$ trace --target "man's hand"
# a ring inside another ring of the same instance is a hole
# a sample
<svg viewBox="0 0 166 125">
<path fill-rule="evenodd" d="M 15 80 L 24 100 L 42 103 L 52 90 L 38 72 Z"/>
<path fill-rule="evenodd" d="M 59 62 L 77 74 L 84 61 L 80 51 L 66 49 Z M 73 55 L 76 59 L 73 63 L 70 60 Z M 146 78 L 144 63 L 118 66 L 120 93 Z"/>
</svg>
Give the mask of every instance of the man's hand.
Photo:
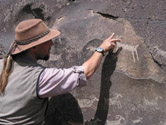
<svg viewBox="0 0 166 125">
<path fill-rule="evenodd" d="M 105 40 L 104 41 L 100 46 L 100 47 L 104 49 L 104 52 L 107 52 L 114 49 L 116 44 L 116 42 L 120 42 L 121 40 L 122 39 L 114 38 L 113 38 L 115 34 L 113 33 L 112 35 Z"/>
<path fill-rule="evenodd" d="M 87 79 L 89 79 L 91 77 L 98 67 L 101 61 L 103 56 L 102 53 L 94 52 L 94 53 L 87 61 L 82 64 L 83 68 L 84 68 L 84 72 Z M 115 48 L 116 42 L 120 42 L 122 40 L 118 39 L 114 39 L 113 36 L 114 38 L 114 32 L 110 37 L 103 41 L 103 42 L 100 46 L 103 50 L 104 48 L 104 52 L 114 51 L 112 50 Z"/>
</svg>

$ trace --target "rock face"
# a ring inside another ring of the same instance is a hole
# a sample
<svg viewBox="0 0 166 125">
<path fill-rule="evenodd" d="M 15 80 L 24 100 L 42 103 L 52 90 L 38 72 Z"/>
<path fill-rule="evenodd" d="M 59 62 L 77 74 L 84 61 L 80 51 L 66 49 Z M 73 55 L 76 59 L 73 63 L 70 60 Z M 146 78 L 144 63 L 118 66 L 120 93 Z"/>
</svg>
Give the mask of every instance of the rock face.
<svg viewBox="0 0 166 125">
<path fill-rule="evenodd" d="M 122 38 L 122 42 L 117 44 L 117 48 L 105 57 L 100 67 L 89 81 L 87 86 L 82 88 L 78 88 L 72 91 L 72 94 L 77 101 L 82 111 L 84 119 L 84 123 L 88 125 L 105 125 L 103 124 L 112 125 L 166 125 L 166 99 L 165 95 L 166 83 L 166 44 L 165 40 L 166 30 L 166 0 L 151 1 L 147 0 L 142 1 L 136 0 L 124 0 L 120 1 L 114 0 L 60 0 L 40 0 L 40 2 L 33 0 L 1 0 L 0 3 L 0 39 L 2 47 L 3 54 L 0 52 L 0 56 L 2 55 L 6 52 L 9 45 L 14 38 L 14 27 L 22 20 L 32 18 L 41 18 L 51 27 L 60 31 L 61 31 L 61 36 L 57 38 L 51 51 L 51 55 L 48 62 L 41 62 L 43 65 L 51 67 L 63 67 L 67 68 L 74 65 L 80 65 L 91 56 L 97 46 L 113 32 Z M 72 122 L 83 122 L 82 117 L 75 120 L 72 118 L 67 118 Z M 58 96 L 55 106 L 61 102 Z M 70 117 L 75 117 L 74 112 Z M 69 96 L 61 96 L 66 98 Z M 70 104 L 71 108 L 75 109 Z"/>
<path fill-rule="evenodd" d="M 0 59 L 2 59 L 5 55 L 5 51 L 2 45 L 0 43 Z"/>
</svg>

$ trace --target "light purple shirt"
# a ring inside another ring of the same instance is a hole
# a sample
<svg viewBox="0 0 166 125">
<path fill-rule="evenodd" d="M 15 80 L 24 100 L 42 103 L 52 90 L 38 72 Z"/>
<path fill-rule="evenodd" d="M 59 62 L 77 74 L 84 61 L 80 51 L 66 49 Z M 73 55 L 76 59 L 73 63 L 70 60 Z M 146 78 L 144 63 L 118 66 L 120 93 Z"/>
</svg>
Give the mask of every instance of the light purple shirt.
<svg viewBox="0 0 166 125">
<path fill-rule="evenodd" d="M 82 66 L 74 66 L 72 67 L 67 69 L 49 68 L 45 68 L 43 72 L 41 74 L 39 79 L 38 88 L 38 93 L 41 98 L 49 97 L 54 96 L 65 93 L 69 92 L 73 89 L 78 86 L 85 86 L 87 81 L 86 77 L 84 73 L 84 71 Z"/>
</svg>

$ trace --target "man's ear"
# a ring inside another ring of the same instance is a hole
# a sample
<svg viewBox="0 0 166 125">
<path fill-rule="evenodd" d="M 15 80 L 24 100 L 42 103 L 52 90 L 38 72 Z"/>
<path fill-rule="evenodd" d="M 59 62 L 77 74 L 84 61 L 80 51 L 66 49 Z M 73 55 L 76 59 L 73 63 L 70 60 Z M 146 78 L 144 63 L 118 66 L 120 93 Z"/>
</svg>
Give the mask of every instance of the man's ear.
<svg viewBox="0 0 166 125">
<path fill-rule="evenodd" d="M 29 53 L 36 53 L 37 49 L 36 47 L 33 47 L 29 49 L 26 51 Z"/>
</svg>

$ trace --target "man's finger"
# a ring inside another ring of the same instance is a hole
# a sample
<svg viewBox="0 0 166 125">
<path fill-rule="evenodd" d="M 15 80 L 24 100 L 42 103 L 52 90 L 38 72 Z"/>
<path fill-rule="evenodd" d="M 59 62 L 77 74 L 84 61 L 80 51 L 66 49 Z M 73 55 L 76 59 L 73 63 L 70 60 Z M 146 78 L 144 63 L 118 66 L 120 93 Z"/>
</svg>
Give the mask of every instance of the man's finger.
<svg viewBox="0 0 166 125">
<path fill-rule="evenodd" d="M 115 46 L 117 44 L 114 42 L 110 44 L 113 46 Z"/>
<path fill-rule="evenodd" d="M 112 39 L 111 42 L 120 42 L 122 40 L 120 39 Z"/>
<path fill-rule="evenodd" d="M 115 34 L 113 32 L 112 35 L 107 39 L 112 39 Z"/>
</svg>

